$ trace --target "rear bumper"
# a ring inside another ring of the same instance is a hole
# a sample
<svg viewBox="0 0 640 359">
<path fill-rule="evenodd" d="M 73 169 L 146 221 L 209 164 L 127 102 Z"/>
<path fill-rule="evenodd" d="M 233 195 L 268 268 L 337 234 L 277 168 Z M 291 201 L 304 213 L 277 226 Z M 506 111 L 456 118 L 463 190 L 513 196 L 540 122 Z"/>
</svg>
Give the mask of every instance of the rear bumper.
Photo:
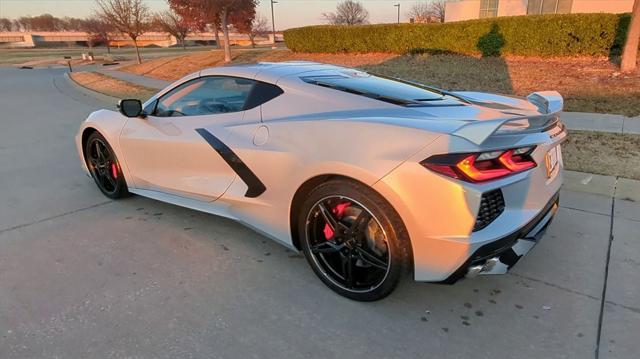
<svg viewBox="0 0 640 359">
<path fill-rule="evenodd" d="M 525 225 L 513 233 L 490 243 L 484 245 L 477 249 L 464 264 L 461 265 L 456 271 L 443 281 L 443 283 L 452 284 L 464 277 L 475 277 L 476 275 L 499 274 L 504 274 L 517 263 L 520 259 L 531 251 L 536 244 L 540 242 L 547 228 L 552 221 L 556 213 L 559 206 L 559 193 L 556 193 L 538 215 Z"/>
</svg>

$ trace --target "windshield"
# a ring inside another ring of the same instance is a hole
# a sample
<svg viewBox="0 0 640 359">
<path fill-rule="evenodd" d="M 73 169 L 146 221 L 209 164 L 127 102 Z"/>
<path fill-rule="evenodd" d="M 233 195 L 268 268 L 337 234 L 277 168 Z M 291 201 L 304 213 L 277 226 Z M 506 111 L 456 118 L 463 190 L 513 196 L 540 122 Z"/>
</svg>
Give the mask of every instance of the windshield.
<svg viewBox="0 0 640 359">
<path fill-rule="evenodd" d="M 300 78 L 305 82 L 342 91 L 348 92 L 402 105 L 420 105 L 424 102 L 439 100 L 443 100 L 443 94 L 437 90 L 422 85 L 404 81 L 370 74 L 359 71 L 351 71 L 343 74 L 329 75 L 308 76 Z"/>
</svg>

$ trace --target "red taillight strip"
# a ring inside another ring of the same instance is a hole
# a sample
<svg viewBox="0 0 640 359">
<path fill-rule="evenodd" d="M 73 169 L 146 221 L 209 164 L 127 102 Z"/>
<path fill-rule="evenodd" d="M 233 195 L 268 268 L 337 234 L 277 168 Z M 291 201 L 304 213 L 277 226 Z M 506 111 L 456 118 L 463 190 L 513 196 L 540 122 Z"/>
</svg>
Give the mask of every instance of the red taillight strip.
<svg viewBox="0 0 640 359">
<path fill-rule="evenodd" d="M 502 168 L 482 170 L 478 169 L 475 165 L 477 154 L 473 154 L 465 158 L 461 161 L 456 164 L 456 168 L 458 168 L 465 176 L 474 181 L 478 182 L 487 181 L 493 179 L 499 178 L 507 175 L 511 173 L 510 169 Z"/>
<path fill-rule="evenodd" d="M 457 178 L 471 182 L 483 182 L 500 178 L 530 169 L 536 166 L 536 162 L 529 156 L 535 147 L 526 148 L 505 150 L 496 158 L 495 156 L 491 159 L 479 161 L 476 159 L 484 153 L 460 154 L 450 154 L 433 156 L 421 162 L 422 165 L 433 171 L 453 178 Z M 514 155 L 514 151 L 526 151 L 525 153 Z"/>
<path fill-rule="evenodd" d="M 533 160 L 527 159 L 523 161 L 515 161 L 523 157 L 519 155 L 515 156 L 513 154 L 513 150 L 509 150 L 502 154 L 498 159 L 501 164 L 509 170 L 513 172 L 518 172 L 526 170 L 532 168 L 536 166 L 536 164 Z"/>
</svg>

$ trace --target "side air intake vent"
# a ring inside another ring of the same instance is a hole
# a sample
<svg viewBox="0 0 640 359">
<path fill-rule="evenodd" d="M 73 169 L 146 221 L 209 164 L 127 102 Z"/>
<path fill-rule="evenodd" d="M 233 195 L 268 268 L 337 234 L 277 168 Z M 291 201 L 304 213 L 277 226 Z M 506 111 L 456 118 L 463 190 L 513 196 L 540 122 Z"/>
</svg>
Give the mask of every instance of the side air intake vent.
<svg viewBox="0 0 640 359">
<path fill-rule="evenodd" d="M 483 194 L 477 218 L 473 231 L 476 232 L 486 227 L 492 222 L 504 211 L 505 205 L 502 190 L 498 189 Z"/>
</svg>

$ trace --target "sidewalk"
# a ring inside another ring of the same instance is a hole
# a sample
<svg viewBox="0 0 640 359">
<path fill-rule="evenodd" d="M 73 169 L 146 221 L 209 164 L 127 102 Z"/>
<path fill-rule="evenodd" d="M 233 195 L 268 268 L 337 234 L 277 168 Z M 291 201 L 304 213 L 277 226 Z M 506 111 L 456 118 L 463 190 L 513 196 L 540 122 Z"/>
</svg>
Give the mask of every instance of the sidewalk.
<svg viewBox="0 0 640 359">
<path fill-rule="evenodd" d="M 562 120 L 569 129 L 618 133 L 635 134 L 640 134 L 640 117 L 634 117 L 632 118 L 621 115 L 577 112 L 564 112 L 562 116 Z"/>
<path fill-rule="evenodd" d="M 171 82 L 153 78 L 151 77 L 139 75 L 115 69 L 98 69 L 96 72 L 121 80 L 142 86 L 153 89 L 162 89 L 168 86 Z"/>
<path fill-rule="evenodd" d="M 574 112 L 563 112 L 562 119 L 568 129 L 630 134 L 640 134 L 640 117 L 634 117 L 632 118 L 621 115 L 592 113 Z M 120 71 L 115 68 L 113 69 L 100 69 L 96 72 L 142 86 L 154 89 L 162 89 L 169 85 L 171 82 L 140 75 L 136 75 L 128 72 Z"/>
</svg>

